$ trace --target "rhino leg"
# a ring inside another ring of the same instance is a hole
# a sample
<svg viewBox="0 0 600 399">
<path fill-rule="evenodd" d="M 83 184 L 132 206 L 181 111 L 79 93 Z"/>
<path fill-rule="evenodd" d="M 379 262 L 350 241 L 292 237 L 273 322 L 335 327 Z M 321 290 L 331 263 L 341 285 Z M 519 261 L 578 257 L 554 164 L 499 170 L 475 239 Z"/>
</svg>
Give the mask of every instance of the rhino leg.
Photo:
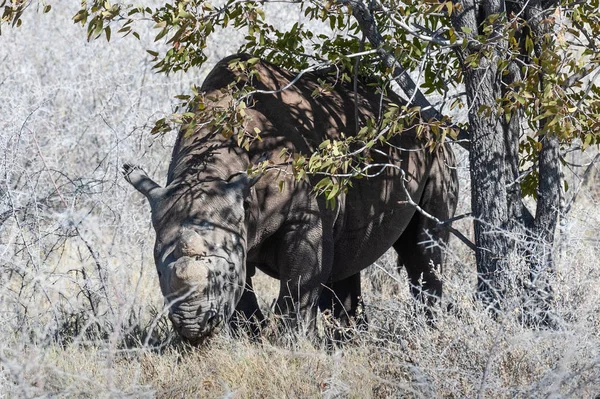
<svg viewBox="0 0 600 399">
<path fill-rule="evenodd" d="M 325 233 L 330 230 L 322 227 L 323 223 L 316 212 L 311 215 L 310 211 L 302 213 L 302 220 L 290 223 L 285 227 L 276 241 L 277 249 L 277 266 L 279 270 L 280 290 L 274 311 L 280 315 L 284 326 L 294 328 L 303 327 L 309 336 L 315 337 L 316 333 L 316 322 L 318 301 L 324 285 L 330 276 L 333 260 L 333 245 L 332 234 Z"/>
<path fill-rule="evenodd" d="M 431 317 L 431 307 L 442 297 L 442 283 L 435 272 L 438 267 L 441 271 L 444 258 L 443 245 L 447 243 L 449 238 L 449 230 L 442 226 L 438 226 L 436 222 L 416 211 L 404 232 L 394 245 L 399 257 L 398 266 L 405 265 L 409 277 L 412 295 L 427 306 L 427 314 Z M 433 166 L 422 196 L 418 205 L 425 211 L 441 220 L 446 220 L 453 217 L 456 209 L 458 197 L 458 181 L 456 170 L 447 166 L 455 164 L 452 154 L 441 150 Z"/>
<path fill-rule="evenodd" d="M 329 324 L 326 328 L 326 332 L 330 340 L 334 342 L 342 342 L 352 340 L 355 330 L 366 331 L 367 327 L 367 318 L 364 312 L 364 305 L 361 294 L 361 279 L 360 272 L 343 280 L 327 284 L 324 288 L 319 299 L 319 307 L 321 311 L 325 316 L 325 322 Z"/>
<path fill-rule="evenodd" d="M 252 280 L 251 276 L 247 276 L 245 288 L 243 293 L 229 322 L 230 327 L 234 334 L 238 334 L 240 330 L 245 331 L 247 335 L 253 339 L 258 337 L 262 329 L 265 325 L 265 318 L 259 307 L 257 299 L 253 289 Z"/>
<path fill-rule="evenodd" d="M 430 240 L 430 237 L 424 231 L 428 231 L 432 238 L 446 242 L 447 240 L 447 234 L 429 229 L 435 226 L 430 226 L 422 215 L 416 212 L 411 221 L 402 235 L 394 245 L 394 247 L 398 254 L 398 267 L 404 265 L 408 275 L 411 293 L 415 299 L 428 306 L 432 306 L 442 297 L 442 283 L 436 273 L 436 268 L 440 266 L 443 260 L 443 255 L 441 247 L 435 246 L 427 248 L 428 244 L 421 244 Z"/>
</svg>

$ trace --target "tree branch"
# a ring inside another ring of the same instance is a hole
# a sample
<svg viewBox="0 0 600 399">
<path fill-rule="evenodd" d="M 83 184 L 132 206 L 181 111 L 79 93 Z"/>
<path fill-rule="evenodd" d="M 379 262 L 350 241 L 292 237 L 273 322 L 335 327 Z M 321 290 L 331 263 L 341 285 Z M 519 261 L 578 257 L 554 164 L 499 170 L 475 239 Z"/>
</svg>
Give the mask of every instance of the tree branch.
<svg viewBox="0 0 600 399">
<path fill-rule="evenodd" d="M 410 103 L 420 107 L 422 117 L 426 120 L 443 120 L 443 116 L 427 99 L 419 89 L 410 76 L 407 70 L 401 65 L 397 61 L 393 54 L 385 50 L 383 37 L 377 28 L 375 19 L 366 4 L 361 0 L 337 0 L 337 3 L 350 7 L 353 15 L 360 27 L 363 33 L 377 52 L 386 68 L 392 69 L 395 79 L 407 97 L 413 99 Z M 462 146 L 468 150 L 468 144 L 463 140 L 468 140 L 469 136 L 467 131 L 463 129 L 459 129 L 458 139 Z"/>
<path fill-rule="evenodd" d="M 433 43 L 443 47 L 459 47 L 464 44 L 464 40 L 458 39 L 452 43 L 448 40 L 441 39 L 434 34 L 426 35 L 416 30 L 410 26 L 404 21 L 395 17 L 393 13 L 391 12 L 380 3 L 378 3 L 378 8 L 388 17 L 391 22 L 411 35 L 421 40 Z"/>
</svg>

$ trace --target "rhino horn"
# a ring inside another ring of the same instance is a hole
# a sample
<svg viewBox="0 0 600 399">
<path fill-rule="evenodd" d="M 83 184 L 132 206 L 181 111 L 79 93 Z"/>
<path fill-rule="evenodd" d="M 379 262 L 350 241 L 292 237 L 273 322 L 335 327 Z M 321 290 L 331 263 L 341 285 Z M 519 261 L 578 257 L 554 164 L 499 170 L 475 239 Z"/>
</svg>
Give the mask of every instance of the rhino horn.
<svg viewBox="0 0 600 399">
<path fill-rule="evenodd" d="M 185 256 L 192 256 L 197 255 L 200 248 L 202 248 L 202 240 L 199 234 L 190 229 L 184 229 L 181 233 L 180 237 L 175 248 L 175 256 L 178 258 Z"/>
<path fill-rule="evenodd" d="M 173 292 L 178 292 L 195 287 L 193 286 L 207 281 L 210 271 L 210 270 L 207 264 L 203 262 L 198 262 L 190 258 L 181 261 L 174 265 L 171 276 L 170 287 Z"/>
<path fill-rule="evenodd" d="M 124 177 L 134 188 L 145 196 L 149 201 L 152 206 L 164 193 L 164 189 L 150 178 L 140 167 L 129 164 L 124 164 L 122 171 Z"/>
</svg>

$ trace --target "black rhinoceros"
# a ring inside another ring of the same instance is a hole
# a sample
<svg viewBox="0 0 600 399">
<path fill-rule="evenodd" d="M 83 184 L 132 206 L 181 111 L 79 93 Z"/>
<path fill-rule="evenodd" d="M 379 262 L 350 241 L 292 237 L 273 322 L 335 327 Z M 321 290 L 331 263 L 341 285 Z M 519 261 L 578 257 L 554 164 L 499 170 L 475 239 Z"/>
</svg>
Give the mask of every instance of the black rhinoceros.
<svg viewBox="0 0 600 399">
<path fill-rule="evenodd" d="M 325 73 L 306 73 L 287 89 L 281 89 L 297 78 L 296 74 L 262 61 L 254 66 L 255 73 L 251 78 L 228 67 L 234 59 L 249 60 L 249 55 L 239 54 L 221 60 L 204 81 L 202 90 L 207 100 L 202 114 L 217 108 L 227 109 L 234 100 L 226 87 L 250 83 L 257 90 L 246 112 L 245 129 L 251 132 L 257 128 L 262 139 L 253 141 L 248 150 L 241 149 L 233 138 L 225 138 L 214 125 L 200 127 L 190 135 L 183 129 L 174 146 L 166 187 L 159 186 L 139 168 L 124 165 L 125 178 L 149 200 L 156 237 L 154 255 L 163 295 L 170 306 L 170 319 L 180 335 L 196 343 L 211 335 L 238 310 L 246 317 L 262 318 L 250 280 L 256 267 L 280 281 L 280 290 L 274 311 L 313 328 L 318 309 L 334 309 L 334 317 L 354 315 L 360 299 L 360 272 L 393 246 L 406 266 L 415 295 L 421 289 L 434 297 L 441 296 L 441 283 L 433 270 L 443 260 L 440 248 L 428 249 L 418 243 L 426 238 L 424 228 L 441 240 L 447 240 L 448 234 L 407 203 L 407 193 L 423 209 L 441 219 L 452 218 L 456 207 L 458 186 L 454 155 L 446 144 L 433 149 L 424 146 L 428 137 L 418 138 L 414 128 L 393 137 L 388 144 L 369 149 L 373 163 L 390 163 L 397 167 L 378 168 L 375 177 L 355 180 L 347 193 L 340 194 L 333 209 L 327 208 L 325 198 L 314 194 L 315 179 L 295 181 L 287 158 L 280 158 L 282 148 L 309 155 L 324 140 L 353 135 L 368 118 L 379 118 L 382 104 L 402 104 L 402 100 L 391 93 L 385 98 L 361 83 L 356 94 L 350 85 L 337 83 Z M 267 157 L 274 166 L 254 181 L 246 173 L 249 166 Z M 333 88 L 315 96 L 324 81 L 334 84 Z"/>
</svg>

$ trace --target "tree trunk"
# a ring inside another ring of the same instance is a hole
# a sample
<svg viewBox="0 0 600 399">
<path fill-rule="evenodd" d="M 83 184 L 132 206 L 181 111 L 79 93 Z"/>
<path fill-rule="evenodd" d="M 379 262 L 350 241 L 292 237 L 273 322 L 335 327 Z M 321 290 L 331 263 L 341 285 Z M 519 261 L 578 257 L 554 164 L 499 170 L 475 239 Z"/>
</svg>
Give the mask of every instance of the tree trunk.
<svg viewBox="0 0 600 399">
<path fill-rule="evenodd" d="M 486 303 L 496 305 L 503 293 L 500 276 L 504 268 L 508 246 L 508 239 L 506 233 L 508 214 L 505 168 L 505 158 L 506 152 L 503 127 L 497 109 L 496 99 L 500 91 L 501 78 L 495 61 L 482 57 L 477 68 L 464 67 L 467 100 L 470 108 L 469 117 L 471 140 L 471 148 L 469 156 L 472 192 L 472 209 L 475 220 L 474 224 L 478 278 L 478 290 Z"/>
<path fill-rule="evenodd" d="M 537 297 L 543 303 L 539 310 L 546 313 L 549 308 L 552 297 L 552 291 L 550 278 L 554 272 L 554 241 L 556 228 L 558 220 L 561 195 L 561 174 L 559 162 L 559 141 L 555 135 L 546 135 L 542 140 L 542 147 L 539 157 L 539 184 L 537 205 L 534 226 L 534 235 L 532 239 L 532 258 L 530 262 L 530 278 Z M 545 321 L 547 315 L 541 315 Z"/>
<path fill-rule="evenodd" d="M 464 60 L 471 52 L 477 52 L 479 64 L 474 66 L 469 62 L 463 62 L 462 66 L 469 109 L 469 121 L 471 144 L 469 156 L 472 192 L 471 197 L 474 226 L 478 280 L 478 290 L 483 300 L 496 308 L 504 290 L 501 277 L 505 267 L 509 244 L 506 230 L 508 226 L 509 214 L 506 177 L 507 145 L 504 128 L 502 124 L 503 116 L 499 114 L 497 101 L 502 92 L 502 77 L 497 65 L 498 57 L 502 56 L 502 49 L 507 47 L 507 43 L 499 31 L 495 49 L 491 46 L 484 50 L 467 48 L 459 50 L 459 57 Z M 451 15 L 453 26 L 458 31 L 480 32 L 488 16 L 504 12 L 504 2 L 497 0 L 482 1 L 464 0 L 462 4 L 462 12 Z"/>
<path fill-rule="evenodd" d="M 524 113 L 521 107 L 511 109 L 511 114 L 509 120 L 503 122 L 506 154 L 505 159 L 505 171 L 507 183 L 507 194 L 509 231 L 518 233 L 520 235 L 533 228 L 533 217 L 522 201 L 522 192 L 520 184 L 519 157 L 519 146 L 520 136 L 523 131 L 524 121 Z M 521 80 L 521 71 L 516 62 L 514 61 L 508 65 L 508 71 L 503 78 L 503 86 L 502 97 L 507 99 L 510 89 L 510 85 Z M 513 240 L 512 244 L 518 244 Z"/>
<path fill-rule="evenodd" d="M 521 200 L 519 176 L 519 136 L 522 130 L 523 112 L 519 109 L 514 109 L 509 120 L 499 113 L 497 99 L 505 97 L 508 85 L 521 79 L 521 72 L 516 63 L 510 63 L 505 71 L 498 70 L 498 61 L 508 54 L 506 36 L 501 30 L 494 35 L 494 44 L 484 48 L 458 50 L 463 59 L 475 51 L 480 64 L 473 67 L 470 61 L 463 63 L 469 115 L 471 142 L 470 161 L 474 223 L 479 292 L 488 303 L 495 303 L 503 296 L 503 273 L 507 271 L 507 256 L 516 245 L 521 245 L 514 239 L 524 233 L 534 233 L 526 239 L 529 253 L 531 282 L 538 292 L 551 293 L 547 271 L 552 269 L 552 251 L 560 198 L 559 142 L 555 136 L 542 137 L 542 149 L 539 155 L 539 188 L 536 214 L 534 219 Z M 509 11 L 515 14 L 524 14 L 534 37 L 536 56 L 541 57 L 541 40 L 549 26 L 542 23 L 543 14 L 540 0 L 512 3 L 507 11 L 503 1 L 493 0 L 477 1 L 463 0 L 463 12 L 451 16 L 455 29 L 482 32 L 488 16 Z M 502 85 L 502 74 L 506 85 Z M 540 79 L 543 85 L 543 74 Z"/>
</svg>

